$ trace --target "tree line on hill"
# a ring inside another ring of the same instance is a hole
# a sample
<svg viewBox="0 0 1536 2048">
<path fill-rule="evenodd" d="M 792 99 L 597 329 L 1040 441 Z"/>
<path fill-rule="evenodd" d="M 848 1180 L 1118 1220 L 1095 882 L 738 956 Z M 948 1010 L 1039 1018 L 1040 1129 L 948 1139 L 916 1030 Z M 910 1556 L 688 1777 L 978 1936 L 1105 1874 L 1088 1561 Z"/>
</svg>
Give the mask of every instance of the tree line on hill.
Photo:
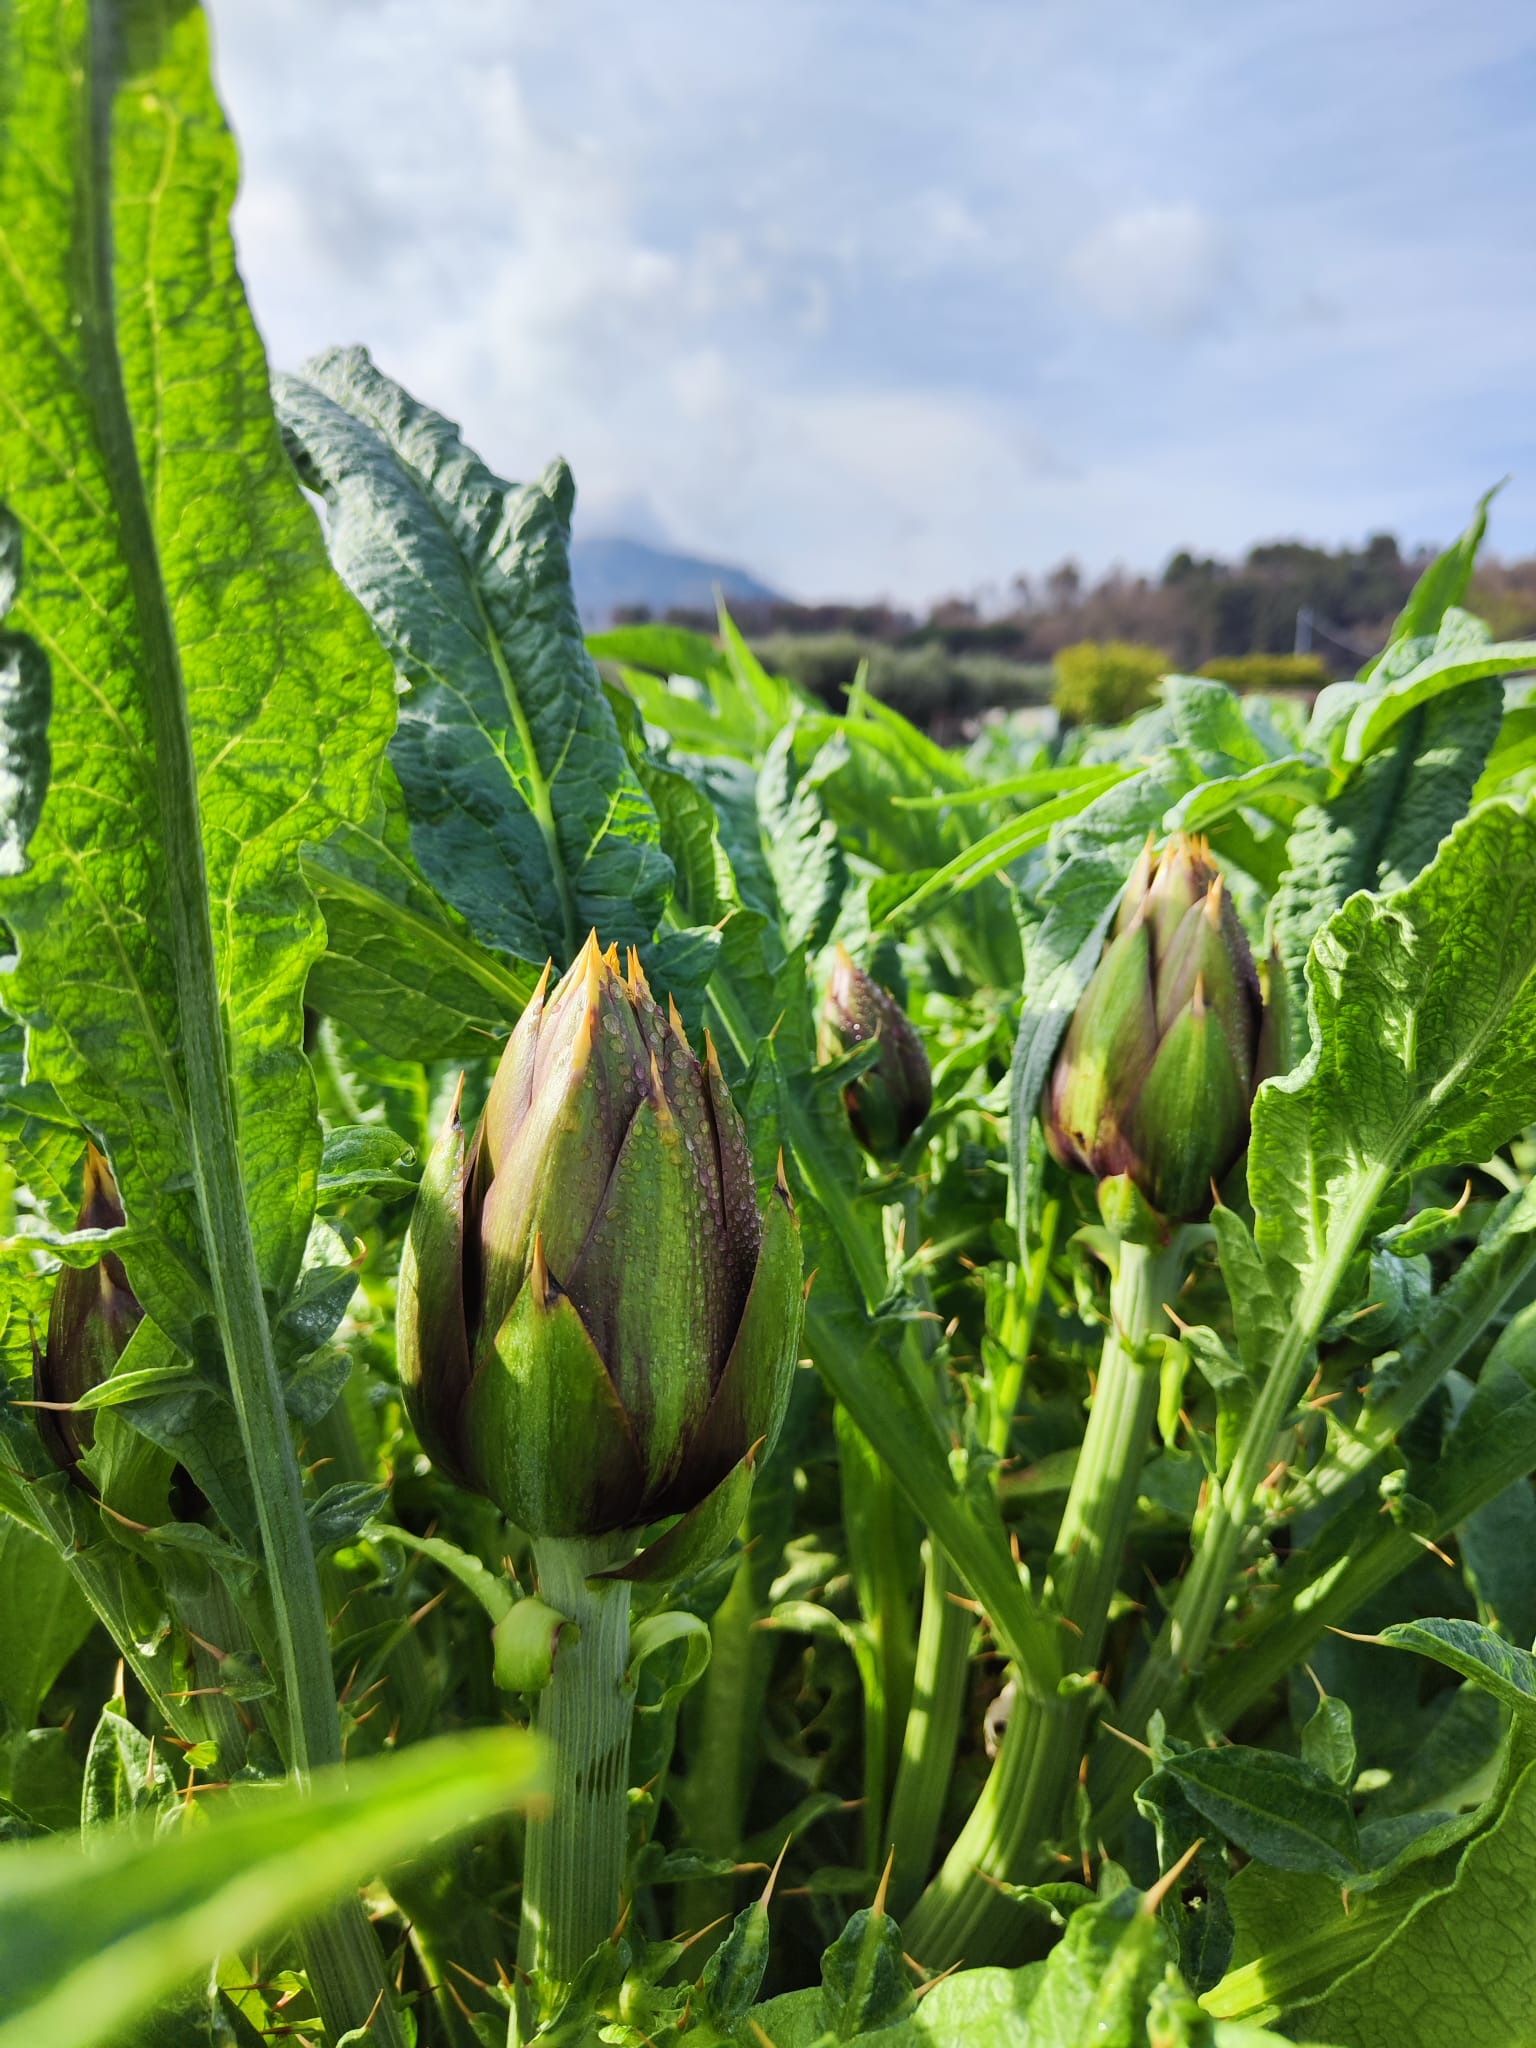
<svg viewBox="0 0 1536 2048">
<path fill-rule="evenodd" d="M 1001 607 L 966 598 L 946 598 L 921 616 L 884 602 L 803 605 L 779 600 L 733 602 L 732 614 L 766 664 L 835 703 L 863 664 L 872 690 L 926 724 L 958 724 L 988 708 L 1045 703 L 1062 692 L 1061 653 L 1085 643 L 1114 645 L 1120 672 L 1138 649 L 1157 668 L 1222 675 L 1237 686 L 1315 690 L 1330 679 L 1352 675 L 1377 648 L 1433 549 L 1403 550 L 1392 534 L 1377 534 L 1360 547 L 1332 550 L 1293 540 L 1253 546 L 1240 562 L 1178 551 L 1156 578 L 1115 570 L 1091 583 L 1070 559 L 1040 578 L 1018 575 Z M 1469 599 L 1501 640 L 1536 634 L 1536 559 L 1482 565 Z M 711 632 L 715 622 L 710 613 L 668 611 L 667 621 Z"/>
</svg>

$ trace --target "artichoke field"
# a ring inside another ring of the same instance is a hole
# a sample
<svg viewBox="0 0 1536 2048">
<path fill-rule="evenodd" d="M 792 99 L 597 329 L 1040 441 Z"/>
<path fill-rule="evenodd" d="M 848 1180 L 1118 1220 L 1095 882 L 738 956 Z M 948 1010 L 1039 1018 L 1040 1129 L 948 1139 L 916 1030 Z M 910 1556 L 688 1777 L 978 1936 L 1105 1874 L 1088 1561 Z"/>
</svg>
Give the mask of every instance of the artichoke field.
<svg viewBox="0 0 1536 2048">
<path fill-rule="evenodd" d="M 1465 606 L 1487 507 L 1425 574 L 1379 653 L 1307 702 L 1174 673 L 1127 724 L 1054 730 L 1017 713 L 943 746 L 858 684 L 831 706 L 764 668 L 738 629 L 631 625 L 584 640 L 569 581 L 570 471 L 509 483 L 357 347 L 270 380 L 227 231 L 237 160 L 210 84 L 204 17 L 183 0 L 17 0 L 0 41 L 0 611 L 0 2048 L 159 2048 L 296 2039 L 342 2048 L 655 2048 L 1028 2048 L 1517 2043 L 1536 2006 L 1536 783 L 1530 643 L 1501 641 Z"/>
</svg>

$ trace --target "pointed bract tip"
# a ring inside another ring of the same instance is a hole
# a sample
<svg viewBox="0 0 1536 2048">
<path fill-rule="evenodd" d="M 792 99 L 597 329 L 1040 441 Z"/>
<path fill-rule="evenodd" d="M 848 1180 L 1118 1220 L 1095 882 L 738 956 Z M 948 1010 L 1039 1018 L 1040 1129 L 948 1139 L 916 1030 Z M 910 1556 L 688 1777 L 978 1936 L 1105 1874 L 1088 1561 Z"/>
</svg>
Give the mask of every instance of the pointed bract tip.
<svg viewBox="0 0 1536 2048">
<path fill-rule="evenodd" d="M 775 1182 L 775 1193 L 782 1199 L 792 1216 L 795 1212 L 793 1199 L 786 1175 L 783 1149 L 781 1145 L 777 1156 Z"/>
<path fill-rule="evenodd" d="M 766 1907 L 770 1901 L 782 1866 L 793 1838 L 793 1834 L 789 1834 L 785 1839 L 770 1872 L 760 1899 L 760 1904 Z"/>
<path fill-rule="evenodd" d="M 530 999 L 528 1007 L 542 1009 L 546 996 L 550 979 L 554 969 L 553 957 L 548 957 Z"/>
<path fill-rule="evenodd" d="M 874 1915 L 884 1915 L 886 1908 L 886 1901 L 894 1864 L 895 1847 L 893 1842 L 889 1850 L 887 1860 L 881 1875 L 871 1909 Z"/>
<path fill-rule="evenodd" d="M 450 1106 L 448 1120 L 450 1128 L 461 1127 L 461 1108 L 466 1078 L 465 1073 L 461 1070 L 457 1080 Z"/>
<path fill-rule="evenodd" d="M 1208 887 L 1204 904 L 1205 914 L 1213 925 L 1219 928 L 1222 920 L 1222 908 L 1224 889 L 1224 879 L 1219 868 L 1215 873 Z"/>
<path fill-rule="evenodd" d="M 82 1188 L 83 1207 L 88 1208 L 94 1203 L 105 1199 L 116 1204 L 119 1200 L 117 1186 L 106 1156 L 93 1141 L 87 1139 Z"/>
<path fill-rule="evenodd" d="M 686 1044 L 686 1032 L 674 998 L 669 991 L 668 996 L 668 1018 L 670 1026 L 678 1038 Z"/>
<path fill-rule="evenodd" d="M 628 990 L 632 997 L 643 995 L 648 997 L 652 994 L 642 966 L 638 951 L 633 945 L 627 949 L 626 971 Z"/>
<path fill-rule="evenodd" d="M 1205 1015 L 1207 1007 L 1205 987 L 1205 978 L 1203 972 L 1196 975 L 1190 1003 L 1191 1013 L 1197 1020 Z"/>
<path fill-rule="evenodd" d="M 705 1065 L 707 1073 L 713 1082 L 724 1088 L 724 1079 L 712 1035 L 706 1026 L 704 1034 L 705 1052 Z"/>
</svg>

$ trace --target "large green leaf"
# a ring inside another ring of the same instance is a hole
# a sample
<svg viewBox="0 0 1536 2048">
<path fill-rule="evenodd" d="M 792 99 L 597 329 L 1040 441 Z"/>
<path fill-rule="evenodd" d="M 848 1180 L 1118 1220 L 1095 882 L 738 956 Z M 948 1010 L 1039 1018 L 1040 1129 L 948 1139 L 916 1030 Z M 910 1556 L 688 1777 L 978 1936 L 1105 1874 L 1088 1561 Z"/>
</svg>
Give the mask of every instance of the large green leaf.
<svg viewBox="0 0 1536 2048">
<path fill-rule="evenodd" d="M 141 1292 L 183 1334 L 201 1309 L 206 1256 L 191 1197 L 193 1157 L 185 1063 L 192 1023 L 179 1009 L 172 934 L 178 898 L 207 896 L 252 1235 L 265 1285 L 280 1296 L 296 1276 L 308 1229 L 319 1150 L 313 1091 L 301 1046 L 301 994 L 323 931 L 296 864 L 299 845 L 364 812 L 394 710 L 388 667 L 326 561 L 320 532 L 284 457 L 226 223 L 236 177 L 234 149 L 208 82 L 205 22 L 195 9 L 167 0 L 89 8 L 74 0 L 26 0 L 8 10 L 0 124 L 0 212 L 7 256 L 0 278 L 0 467 L 26 546 L 27 575 L 12 617 L 45 653 L 53 671 L 52 782 L 32 844 L 32 873 L 0 885 L 0 905 L 20 944 L 3 997 L 29 1028 L 29 1073 L 51 1082 L 73 1116 L 105 1137 L 130 1216 L 151 1234 L 132 1263 Z M 167 863 L 161 700 L 184 689 L 202 824 L 200 872 Z"/>
<path fill-rule="evenodd" d="M 309 977 L 308 998 L 312 1006 L 341 1021 L 378 1049 L 397 1058 L 427 1061 L 488 1053 L 507 1035 L 532 992 L 537 976 L 527 964 L 479 943 L 464 920 L 423 880 L 412 857 L 408 823 L 393 771 L 385 764 L 379 813 L 365 826 L 343 826 L 323 845 L 306 848 L 303 865 L 326 919 L 328 945 Z"/>
<path fill-rule="evenodd" d="M 1516 2044 L 1530 2041 L 1536 1997 L 1536 1907 L 1529 1875 L 1536 1859 L 1536 1768 L 1533 1764 L 1516 1781 L 1498 1820 L 1466 1847 L 1451 1885 L 1415 1900 L 1373 1954 L 1304 2009 L 1304 2027 L 1361 2048 L 1462 2048 L 1469 2041 Z"/>
<path fill-rule="evenodd" d="M 87 1857 L 74 1842 L 23 1843 L 0 1850 L 0 2048 L 78 2048 L 120 2037 L 124 2024 L 210 1963 L 219 1952 L 259 1940 L 448 1832 L 523 1803 L 538 1787 L 533 1739 L 510 1731 L 454 1738 L 414 1747 L 390 1758 L 319 1777 L 307 1795 L 266 1790 L 203 1824 L 156 1835 L 128 1830 L 97 1834 Z"/>
<path fill-rule="evenodd" d="M 1290 1276 L 1280 1291 L 1296 1298 L 1331 1291 L 1390 1181 L 1398 1174 L 1483 1159 L 1536 1115 L 1536 807 L 1499 801 L 1484 806 L 1459 827 L 1421 879 L 1385 899 L 1357 894 L 1336 914 L 1315 941 L 1308 972 L 1315 1050 L 1297 1072 L 1265 1085 L 1256 1101 L 1248 1173 L 1257 1240 L 1269 1266 Z M 1312 1299 L 1307 1313 L 1320 1315 L 1328 1301 Z"/>
<path fill-rule="evenodd" d="M 497 478 L 467 449 L 452 424 L 412 398 L 356 348 L 330 351 L 276 387 L 284 425 L 304 475 L 332 504 L 330 541 L 339 570 L 363 602 L 395 661 L 403 692 L 391 754 L 411 822 L 411 844 L 422 873 L 486 944 L 532 962 L 571 960 L 590 927 L 620 945 L 648 940 L 663 910 L 671 877 L 654 814 L 631 767 L 581 634 L 570 583 L 568 535 L 575 490 L 568 469 L 557 463 L 535 484 L 514 487 Z"/>
<path fill-rule="evenodd" d="M 30 1729 L 55 1678 L 89 1632 L 94 1617 L 59 1553 L 45 1540 L 8 1518 L 0 1518 L 0 1585 L 4 1590 L 4 1652 L 0 1659 L 0 1704 L 14 1729 Z"/>
</svg>

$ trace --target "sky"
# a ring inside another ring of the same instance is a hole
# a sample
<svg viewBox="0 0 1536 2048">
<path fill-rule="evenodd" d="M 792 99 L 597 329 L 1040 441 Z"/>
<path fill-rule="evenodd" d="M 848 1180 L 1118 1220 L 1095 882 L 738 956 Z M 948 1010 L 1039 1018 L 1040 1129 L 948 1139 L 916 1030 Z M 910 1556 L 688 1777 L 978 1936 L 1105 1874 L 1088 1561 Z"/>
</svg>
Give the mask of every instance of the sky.
<svg viewBox="0 0 1536 2048">
<path fill-rule="evenodd" d="M 1536 553 L 1536 9 L 1526 0 L 1161 0 L 429 0 L 211 0 L 217 76 L 244 155 L 235 231 L 254 307 L 275 364 L 291 369 L 327 343 L 365 342 L 385 370 L 453 419 L 493 468 L 521 479 L 561 453 L 577 475 L 579 532 L 620 534 L 735 562 L 803 600 L 995 593 L 1062 560 L 1156 572 L 1177 548 L 1228 554 L 1290 535 L 1338 545 L 1391 529 L 1408 545 L 1453 537 L 1487 485 L 1511 473 L 1489 531 L 1500 554 Z"/>
</svg>

